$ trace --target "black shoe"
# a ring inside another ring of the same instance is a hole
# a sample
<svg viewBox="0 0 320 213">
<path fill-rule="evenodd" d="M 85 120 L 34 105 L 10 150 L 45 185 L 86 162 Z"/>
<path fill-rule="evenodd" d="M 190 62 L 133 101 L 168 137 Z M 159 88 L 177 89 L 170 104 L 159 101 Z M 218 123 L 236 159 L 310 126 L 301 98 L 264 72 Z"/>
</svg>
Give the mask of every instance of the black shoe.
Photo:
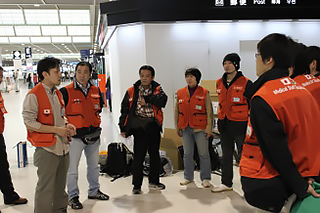
<svg viewBox="0 0 320 213">
<path fill-rule="evenodd" d="M 69 205 L 70 205 L 72 209 L 82 209 L 83 207 L 84 206 L 80 203 L 79 198 L 78 196 L 74 197 L 69 200 Z"/>
<path fill-rule="evenodd" d="M 144 194 L 143 193 L 141 189 L 142 188 L 136 188 L 134 187 L 132 191 L 132 193 L 136 195 L 140 194 Z"/>
<path fill-rule="evenodd" d="M 149 189 L 164 190 L 166 188 L 164 184 L 160 183 L 155 184 L 151 183 L 149 183 Z"/>
<path fill-rule="evenodd" d="M 95 195 L 91 196 L 88 196 L 88 199 L 92 199 L 103 200 L 109 200 L 109 196 L 108 195 L 103 193 L 99 190 L 98 190 Z"/>
</svg>

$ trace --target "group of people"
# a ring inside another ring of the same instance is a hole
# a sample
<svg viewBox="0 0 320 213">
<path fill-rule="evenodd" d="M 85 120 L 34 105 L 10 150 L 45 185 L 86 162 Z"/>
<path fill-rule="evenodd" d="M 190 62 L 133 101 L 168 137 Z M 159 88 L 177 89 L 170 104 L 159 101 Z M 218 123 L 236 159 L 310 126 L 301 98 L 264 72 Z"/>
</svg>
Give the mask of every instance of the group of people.
<svg viewBox="0 0 320 213">
<path fill-rule="evenodd" d="M 211 171 L 208 138 L 212 135 L 213 111 L 208 90 L 200 86 L 201 74 L 200 70 L 196 68 L 190 68 L 185 71 L 185 77 L 187 86 L 177 91 L 175 109 L 175 122 L 177 133 L 183 139 L 184 157 L 184 180 L 179 183 L 183 186 L 194 182 L 194 146 L 198 149 L 200 160 L 200 178 L 204 188 L 210 188 L 213 193 L 233 190 L 233 155 L 235 144 L 241 157 L 240 166 L 241 181 L 245 199 L 251 205 L 257 208 L 257 211 L 280 212 L 286 203 L 304 199 L 307 195 L 311 194 L 315 197 L 320 197 L 311 186 L 314 181 L 319 181 L 320 167 L 320 148 L 317 143 L 320 133 L 316 130 L 320 124 L 320 78 L 320 48 L 315 46 L 307 47 L 294 41 L 285 35 L 276 33 L 265 36 L 257 45 L 256 62 L 256 73 L 258 78 L 254 83 L 245 77 L 240 70 L 240 56 L 234 52 L 225 56 L 223 60 L 224 74 L 217 82 L 217 91 L 219 100 L 218 121 L 218 129 L 221 135 L 222 153 L 222 170 L 221 185 L 214 186 L 210 183 Z M 166 105 L 167 97 L 158 83 L 154 81 L 155 71 L 150 65 L 140 67 L 140 80 L 128 89 L 121 104 L 121 115 L 119 121 L 120 130 L 123 137 L 134 136 L 134 151 L 133 194 L 141 194 L 142 174 L 142 168 L 143 158 L 148 150 L 151 160 L 149 182 L 149 188 L 165 189 L 164 185 L 159 180 L 159 154 L 160 132 L 162 128 L 163 114 L 161 109 Z"/>
<path fill-rule="evenodd" d="M 179 89 L 176 94 L 175 113 L 175 122 L 177 133 L 183 139 L 184 155 L 184 179 L 179 183 L 184 186 L 194 182 L 194 166 L 193 155 L 196 146 L 200 159 L 200 177 L 203 188 L 211 188 L 212 193 L 233 190 L 233 154 L 235 143 L 241 156 L 240 171 L 242 187 L 246 201 L 260 210 L 271 212 L 280 212 L 287 200 L 293 197 L 301 200 L 310 193 L 316 197 L 320 197 L 311 186 L 314 181 L 319 181 L 320 167 L 320 148 L 317 144 L 320 133 L 317 129 L 320 124 L 320 81 L 319 77 L 320 65 L 320 49 L 314 46 L 310 47 L 295 42 L 285 35 L 273 33 L 264 38 L 257 44 L 256 65 L 256 73 L 259 78 L 253 83 L 240 72 L 240 56 L 235 53 L 226 54 L 222 62 L 225 73 L 217 82 L 217 91 L 219 99 L 218 122 L 218 129 L 221 135 L 222 149 L 222 171 L 221 184 L 215 187 L 211 183 L 211 167 L 208 138 L 212 135 L 213 121 L 213 111 L 209 91 L 199 85 L 202 73 L 196 68 L 189 68 L 185 72 L 186 87 Z M 108 200 L 110 196 L 100 191 L 98 159 L 101 129 L 101 120 L 100 116 L 104 103 L 100 89 L 91 82 L 92 66 L 86 62 L 79 62 L 76 67 L 74 82 L 58 90 L 57 86 L 61 84 L 60 60 L 53 58 L 45 58 L 39 61 L 37 70 L 40 83 L 27 93 L 24 101 L 22 114 L 28 135 L 28 140 L 36 149 L 34 155 L 34 164 L 37 168 L 38 181 L 36 187 L 34 209 L 35 213 L 52 212 L 67 212 L 68 203 L 73 209 L 83 209 L 82 204 L 79 200 L 78 175 L 78 167 L 83 150 L 87 161 L 88 199 Z M 149 189 L 163 190 L 167 187 L 160 181 L 159 174 L 160 160 L 159 151 L 164 114 L 162 110 L 166 105 L 168 98 L 161 86 L 155 79 L 155 69 L 149 65 L 143 65 L 139 70 L 140 79 L 128 88 L 121 103 L 121 114 L 119 118 L 119 126 L 122 137 L 134 136 L 134 156 L 132 174 L 132 194 L 142 194 L 143 164 L 147 151 L 150 157 Z M 5 106 L 0 95 L 0 136 L 1 178 L 0 185 L 4 198 L 5 204 L 27 204 L 27 199 L 19 196 L 15 191 L 11 179 L 3 135 Z M 4 70 L 0 67 L 0 83 Z M 68 193 L 64 192 L 66 184 Z"/>
</svg>

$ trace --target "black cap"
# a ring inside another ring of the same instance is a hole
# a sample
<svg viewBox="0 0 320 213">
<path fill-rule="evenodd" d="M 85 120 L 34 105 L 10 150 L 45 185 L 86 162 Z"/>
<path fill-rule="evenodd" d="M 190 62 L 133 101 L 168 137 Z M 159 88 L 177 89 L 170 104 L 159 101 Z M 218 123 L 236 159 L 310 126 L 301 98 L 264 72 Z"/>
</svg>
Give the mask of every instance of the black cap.
<svg viewBox="0 0 320 213">
<path fill-rule="evenodd" d="M 241 62 L 240 56 L 236 53 L 229 53 L 231 54 L 227 54 L 224 58 L 223 61 L 223 65 L 225 61 L 231 61 L 234 65 L 236 70 L 238 71 L 240 67 L 240 60 Z"/>
<path fill-rule="evenodd" d="M 200 70 L 196 68 L 190 68 L 188 69 L 187 69 L 185 73 L 185 78 L 187 75 L 191 75 L 195 76 L 197 83 L 198 85 L 201 79 L 201 75 L 202 77 Z"/>
</svg>

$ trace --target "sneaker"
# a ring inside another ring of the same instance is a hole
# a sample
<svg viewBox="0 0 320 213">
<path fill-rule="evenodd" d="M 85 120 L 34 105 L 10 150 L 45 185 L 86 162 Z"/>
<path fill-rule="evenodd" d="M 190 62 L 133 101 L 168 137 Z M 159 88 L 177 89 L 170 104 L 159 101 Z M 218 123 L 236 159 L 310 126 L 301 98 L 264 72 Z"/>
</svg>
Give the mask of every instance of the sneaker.
<svg viewBox="0 0 320 213">
<path fill-rule="evenodd" d="M 103 200 L 109 200 L 109 196 L 107 194 L 103 193 L 99 190 L 98 190 L 95 195 L 91 196 L 88 196 L 88 199 L 92 199 Z"/>
<path fill-rule="evenodd" d="M 188 185 L 190 183 L 195 182 L 193 180 L 189 180 L 185 179 L 184 181 L 180 182 L 180 185 L 183 186 Z"/>
<path fill-rule="evenodd" d="M 164 190 L 166 188 L 164 184 L 160 183 L 154 184 L 150 183 L 149 185 L 149 189 Z"/>
<path fill-rule="evenodd" d="M 74 197 L 69 200 L 69 205 L 70 205 L 72 209 L 82 209 L 83 207 L 84 206 L 80 203 L 79 198 L 78 196 Z"/>
<path fill-rule="evenodd" d="M 136 195 L 141 194 L 143 194 L 142 190 L 140 189 L 142 188 L 133 188 L 132 193 Z"/>
<path fill-rule="evenodd" d="M 234 189 L 231 187 L 229 187 L 223 184 L 218 185 L 220 186 L 214 187 L 210 190 L 215 193 L 218 192 L 228 191 L 232 191 Z"/>
<path fill-rule="evenodd" d="M 202 186 L 205 188 L 209 188 L 213 185 L 209 182 L 211 181 L 206 179 L 202 181 Z"/>
</svg>

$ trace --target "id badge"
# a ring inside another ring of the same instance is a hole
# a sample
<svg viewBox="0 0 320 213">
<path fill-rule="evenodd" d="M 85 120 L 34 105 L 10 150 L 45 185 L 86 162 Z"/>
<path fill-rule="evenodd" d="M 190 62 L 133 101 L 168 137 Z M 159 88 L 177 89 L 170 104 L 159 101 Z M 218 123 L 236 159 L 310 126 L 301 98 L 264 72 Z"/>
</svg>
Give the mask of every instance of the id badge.
<svg viewBox="0 0 320 213">
<path fill-rule="evenodd" d="M 61 116 L 63 116 L 64 118 L 65 114 L 65 108 L 64 106 L 61 110 Z"/>
<path fill-rule="evenodd" d="M 238 97 L 233 97 L 233 102 L 240 102 L 240 98 Z"/>
<path fill-rule="evenodd" d="M 198 110 L 202 110 L 202 106 L 200 105 L 196 105 L 196 109 Z"/>
</svg>

